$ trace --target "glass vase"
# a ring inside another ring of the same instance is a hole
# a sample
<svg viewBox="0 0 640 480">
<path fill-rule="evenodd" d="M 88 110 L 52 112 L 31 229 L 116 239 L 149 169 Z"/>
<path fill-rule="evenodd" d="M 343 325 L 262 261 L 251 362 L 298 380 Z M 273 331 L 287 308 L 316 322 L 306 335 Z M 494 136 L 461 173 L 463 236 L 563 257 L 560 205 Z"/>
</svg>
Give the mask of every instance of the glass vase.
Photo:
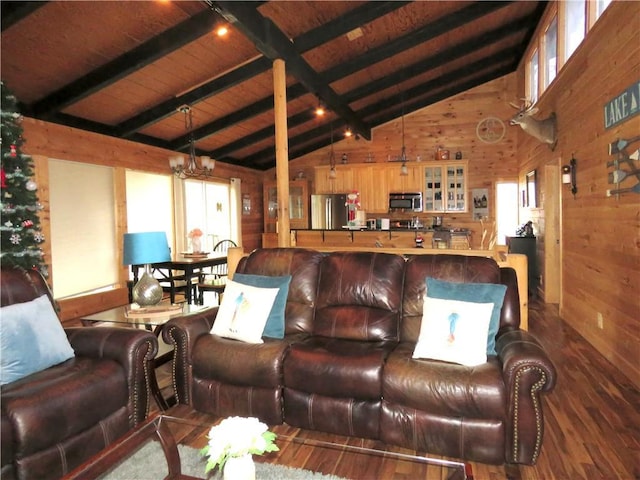
<svg viewBox="0 0 640 480">
<path fill-rule="evenodd" d="M 199 236 L 195 237 L 191 237 L 191 249 L 193 253 L 199 253 L 203 251 L 202 246 L 202 238 Z"/>
<path fill-rule="evenodd" d="M 255 465 L 251 454 L 247 454 L 239 457 L 232 457 L 228 458 L 224 466 L 223 473 L 223 480 L 255 480 Z"/>
</svg>

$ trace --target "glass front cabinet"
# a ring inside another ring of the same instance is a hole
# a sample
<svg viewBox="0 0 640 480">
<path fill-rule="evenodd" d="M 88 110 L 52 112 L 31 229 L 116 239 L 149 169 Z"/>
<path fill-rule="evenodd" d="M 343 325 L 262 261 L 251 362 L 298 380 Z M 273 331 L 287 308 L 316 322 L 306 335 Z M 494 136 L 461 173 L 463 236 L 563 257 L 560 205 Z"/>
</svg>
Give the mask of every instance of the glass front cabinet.
<svg viewBox="0 0 640 480">
<path fill-rule="evenodd" d="M 447 162 L 445 163 L 436 163 L 426 166 L 424 170 L 425 174 L 425 184 L 424 207 L 425 212 L 467 212 L 467 162 Z"/>
<path fill-rule="evenodd" d="M 309 203 L 308 182 L 305 180 L 296 180 L 289 183 L 289 205 L 290 229 L 305 229 L 309 228 Z M 277 187 L 275 182 L 264 183 L 264 233 L 274 233 L 278 230 L 276 229 L 278 208 L 277 199 Z"/>
</svg>

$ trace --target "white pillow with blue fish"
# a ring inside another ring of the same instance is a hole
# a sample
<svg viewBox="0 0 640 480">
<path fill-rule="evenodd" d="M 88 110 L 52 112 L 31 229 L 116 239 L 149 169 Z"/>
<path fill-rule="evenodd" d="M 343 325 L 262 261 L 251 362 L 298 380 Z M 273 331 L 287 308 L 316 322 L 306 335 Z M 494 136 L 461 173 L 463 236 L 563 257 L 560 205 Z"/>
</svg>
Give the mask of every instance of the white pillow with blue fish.
<svg viewBox="0 0 640 480">
<path fill-rule="evenodd" d="M 423 315 L 419 337 L 412 358 L 433 359 L 469 366 L 476 366 L 487 362 L 486 341 L 493 307 L 493 303 L 477 303 L 424 297 Z"/>
</svg>

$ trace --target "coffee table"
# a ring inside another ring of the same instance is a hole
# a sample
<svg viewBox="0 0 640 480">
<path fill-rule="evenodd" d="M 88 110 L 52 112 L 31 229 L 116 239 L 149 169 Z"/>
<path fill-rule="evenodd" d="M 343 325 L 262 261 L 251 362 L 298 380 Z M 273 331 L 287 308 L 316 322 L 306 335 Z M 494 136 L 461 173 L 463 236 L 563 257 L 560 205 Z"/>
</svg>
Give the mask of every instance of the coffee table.
<svg viewBox="0 0 640 480">
<path fill-rule="evenodd" d="M 125 305 L 107 310 L 81 318 L 82 325 L 91 327 L 108 324 L 131 328 L 143 328 L 152 332 L 159 338 L 164 324 L 172 318 L 187 315 L 209 307 L 184 303 L 175 305 L 180 309 L 162 314 L 154 313 L 153 316 L 143 317 L 132 317 L 127 314 L 131 310 L 135 310 L 136 305 Z M 173 359 L 173 348 L 160 341 L 161 349 L 158 356 L 151 361 L 150 376 L 151 383 L 150 388 L 158 406 L 161 410 L 166 411 L 174 399 L 167 400 L 162 396 L 155 373 L 155 369 Z M 168 307 L 172 305 L 167 302 L 162 302 L 158 305 Z"/>
<path fill-rule="evenodd" d="M 471 466 L 463 462 L 418 456 L 401 453 L 399 448 L 387 448 L 378 442 L 327 435 L 327 441 L 320 439 L 326 435 L 299 430 L 285 425 L 270 428 L 277 434 L 276 443 L 281 451 L 253 457 L 256 463 L 269 463 L 314 471 L 354 479 L 381 479 L 406 478 L 426 480 L 436 479 L 463 480 L 473 480 Z M 216 421 L 202 420 L 211 417 L 191 410 L 185 404 L 171 408 L 171 415 L 161 414 L 154 416 L 66 476 L 64 480 L 95 479 L 126 462 L 129 457 L 151 442 L 157 442 L 156 448 L 162 448 L 167 463 L 168 479 L 189 480 L 206 477 L 204 471 L 196 477 L 183 475 L 177 445 L 181 444 L 200 449 L 208 443 L 206 436 L 210 428 Z M 371 448 L 372 444 L 381 448 Z"/>
</svg>

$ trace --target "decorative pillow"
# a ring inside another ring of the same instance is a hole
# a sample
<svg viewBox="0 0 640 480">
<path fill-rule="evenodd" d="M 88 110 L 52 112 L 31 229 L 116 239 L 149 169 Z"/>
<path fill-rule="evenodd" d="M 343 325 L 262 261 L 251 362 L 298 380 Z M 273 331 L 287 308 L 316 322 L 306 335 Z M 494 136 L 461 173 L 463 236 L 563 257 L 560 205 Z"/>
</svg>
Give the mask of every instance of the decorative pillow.
<svg viewBox="0 0 640 480">
<path fill-rule="evenodd" d="M 69 342 L 62 326 L 46 294 L 32 301 L 10 305 L 0 308 L 0 385 L 13 382 L 34 373 L 45 369 L 74 357 L 74 351 Z"/>
<path fill-rule="evenodd" d="M 495 339 L 500 326 L 500 321 L 501 311 L 507 287 L 501 284 L 483 283 L 464 283 L 450 282 L 428 277 L 426 278 L 427 296 L 431 298 L 436 298 L 481 303 L 493 303 L 493 306 L 487 339 L 486 351 L 487 355 L 496 355 L 495 344 Z"/>
<path fill-rule="evenodd" d="M 438 299 L 425 297 L 423 315 L 419 338 L 413 353 L 413 358 L 425 358 L 439 360 L 461 364 L 467 366 L 475 366 L 487 362 L 486 341 L 493 303 L 477 303 Z"/>
<path fill-rule="evenodd" d="M 232 276 L 234 281 L 247 285 L 266 288 L 278 288 L 279 290 L 267 319 L 265 328 L 261 336 L 280 339 L 284 338 L 285 330 L 285 310 L 291 279 L 291 275 L 281 276 L 267 276 L 236 273 Z"/>
<path fill-rule="evenodd" d="M 249 343 L 263 343 L 262 336 L 270 309 L 278 292 L 278 288 L 260 288 L 247 285 L 228 280 L 223 297 L 216 319 L 210 332 L 223 337 L 235 339 Z"/>
</svg>

